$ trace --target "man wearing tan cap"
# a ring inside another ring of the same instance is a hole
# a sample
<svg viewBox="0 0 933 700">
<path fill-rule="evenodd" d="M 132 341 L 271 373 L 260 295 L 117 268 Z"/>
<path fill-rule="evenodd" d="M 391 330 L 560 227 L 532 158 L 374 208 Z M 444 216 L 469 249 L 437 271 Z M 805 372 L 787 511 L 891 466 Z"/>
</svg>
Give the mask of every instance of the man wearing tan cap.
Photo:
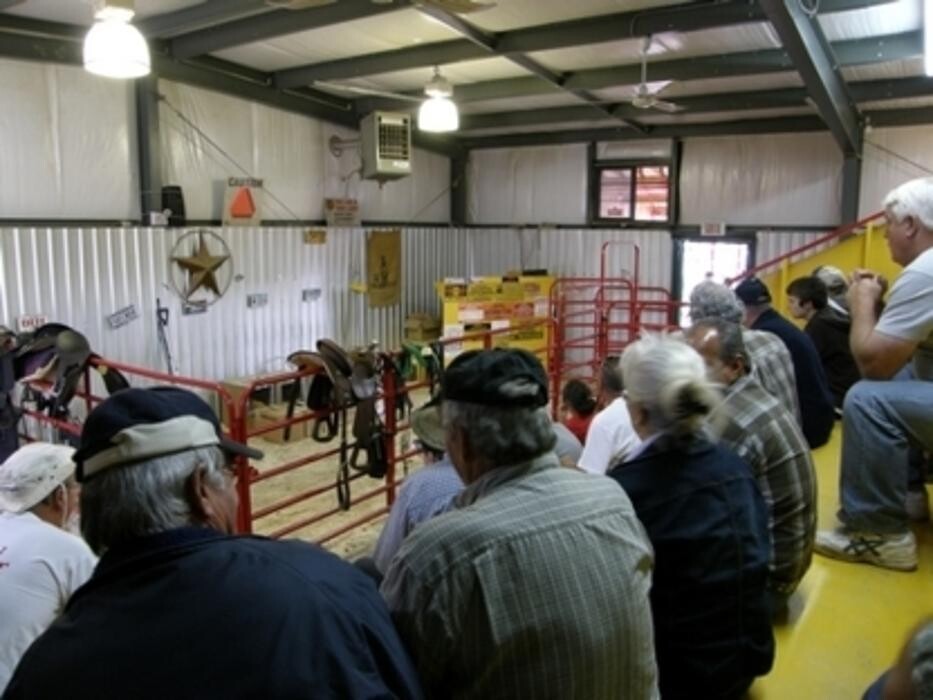
<svg viewBox="0 0 933 700">
<path fill-rule="evenodd" d="M 40 635 L 62 611 L 71 595 L 90 577 L 97 560 L 85 542 L 67 531 L 75 527 L 78 510 L 77 497 L 78 489 L 73 477 L 75 465 L 72 459 L 73 447 L 43 443 L 31 443 L 19 449 L 0 466 L 0 609 L 0 694 L 4 690 L 20 658 L 34 639 Z"/>
</svg>

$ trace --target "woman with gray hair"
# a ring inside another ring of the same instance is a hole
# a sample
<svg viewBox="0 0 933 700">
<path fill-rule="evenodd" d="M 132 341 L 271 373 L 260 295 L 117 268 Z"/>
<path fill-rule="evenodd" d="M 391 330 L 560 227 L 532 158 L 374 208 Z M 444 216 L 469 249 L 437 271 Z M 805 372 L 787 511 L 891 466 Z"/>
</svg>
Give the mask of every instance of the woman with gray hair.
<svg viewBox="0 0 933 700">
<path fill-rule="evenodd" d="M 721 399 L 706 377 L 703 360 L 689 345 L 668 336 L 648 336 L 629 346 L 620 360 L 625 396 L 635 430 L 643 442 L 637 454 L 609 471 L 609 476 L 621 484 L 629 496 L 655 550 L 656 566 L 651 596 L 660 689 L 663 698 L 694 698 L 699 691 L 707 699 L 741 698 L 756 677 L 769 671 L 775 654 L 766 584 L 770 551 L 767 509 L 748 465 L 724 447 L 714 443 L 704 428 L 707 416 Z"/>
</svg>

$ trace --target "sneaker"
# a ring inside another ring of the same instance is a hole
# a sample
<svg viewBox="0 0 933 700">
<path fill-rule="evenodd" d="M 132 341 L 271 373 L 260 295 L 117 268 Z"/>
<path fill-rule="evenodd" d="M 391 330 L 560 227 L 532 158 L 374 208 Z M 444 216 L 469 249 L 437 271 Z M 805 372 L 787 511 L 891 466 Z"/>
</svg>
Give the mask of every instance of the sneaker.
<svg viewBox="0 0 933 700">
<path fill-rule="evenodd" d="M 816 536 L 815 551 L 824 556 L 847 561 L 869 563 L 880 567 L 903 571 L 914 571 L 918 564 L 916 542 L 912 532 L 894 535 L 890 535 L 852 531 L 842 528 L 819 531 Z"/>
<path fill-rule="evenodd" d="M 914 522 L 925 522 L 930 520 L 930 511 L 929 498 L 926 489 L 920 490 L 908 490 L 905 502 L 905 507 L 908 518 Z"/>
</svg>

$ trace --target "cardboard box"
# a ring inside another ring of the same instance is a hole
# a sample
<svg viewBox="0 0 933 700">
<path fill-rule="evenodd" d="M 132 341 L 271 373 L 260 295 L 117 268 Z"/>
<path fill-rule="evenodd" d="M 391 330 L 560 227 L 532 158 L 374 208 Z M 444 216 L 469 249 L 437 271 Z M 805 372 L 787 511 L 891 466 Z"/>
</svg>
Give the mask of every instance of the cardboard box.
<svg viewBox="0 0 933 700">
<path fill-rule="evenodd" d="M 250 384 L 254 381 L 256 377 L 242 377 L 238 378 L 228 378 L 221 382 L 221 386 L 230 396 L 233 401 L 237 402 Z M 254 390 L 247 406 L 247 411 L 252 411 L 260 405 L 269 405 L 272 401 L 272 388 L 268 386 L 263 386 Z M 229 425 L 229 417 L 226 405 L 221 400 L 220 405 L 220 418 L 222 424 Z"/>
<path fill-rule="evenodd" d="M 248 429 L 250 432 L 286 420 L 288 404 L 274 404 L 267 406 L 260 407 L 251 413 Z M 302 422 L 291 425 L 289 442 L 301 440 L 311 435 L 311 427 L 312 421 L 307 420 Z M 262 439 L 271 443 L 281 444 L 285 443 L 285 428 L 258 435 Z M 298 418 L 310 415 L 310 411 L 305 406 L 296 406 L 292 418 Z"/>
<path fill-rule="evenodd" d="M 404 325 L 406 340 L 416 342 L 429 342 L 435 340 L 440 337 L 441 324 L 440 319 L 423 313 L 412 313 L 407 316 Z"/>
</svg>

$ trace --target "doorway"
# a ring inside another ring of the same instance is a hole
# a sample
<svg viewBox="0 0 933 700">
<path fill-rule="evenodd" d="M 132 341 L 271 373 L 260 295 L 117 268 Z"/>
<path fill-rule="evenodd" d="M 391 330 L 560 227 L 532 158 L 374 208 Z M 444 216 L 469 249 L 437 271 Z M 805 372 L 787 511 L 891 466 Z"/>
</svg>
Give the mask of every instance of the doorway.
<svg viewBox="0 0 933 700">
<path fill-rule="evenodd" d="M 691 293 L 696 285 L 708 279 L 719 283 L 736 276 L 748 269 L 754 263 L 753 240 L 734 238 L 728 239 L 718 238 L 714 240 L 707 238 L 679 238 L 674 240 L 675 248 L 673 278 L 674 294 L 679 301 L 684 302 L 688 301 Z M 678 321 L 681 326 L 689 325 L 688 307 L 681 307 L 679 314 Z"/>
</svg>

